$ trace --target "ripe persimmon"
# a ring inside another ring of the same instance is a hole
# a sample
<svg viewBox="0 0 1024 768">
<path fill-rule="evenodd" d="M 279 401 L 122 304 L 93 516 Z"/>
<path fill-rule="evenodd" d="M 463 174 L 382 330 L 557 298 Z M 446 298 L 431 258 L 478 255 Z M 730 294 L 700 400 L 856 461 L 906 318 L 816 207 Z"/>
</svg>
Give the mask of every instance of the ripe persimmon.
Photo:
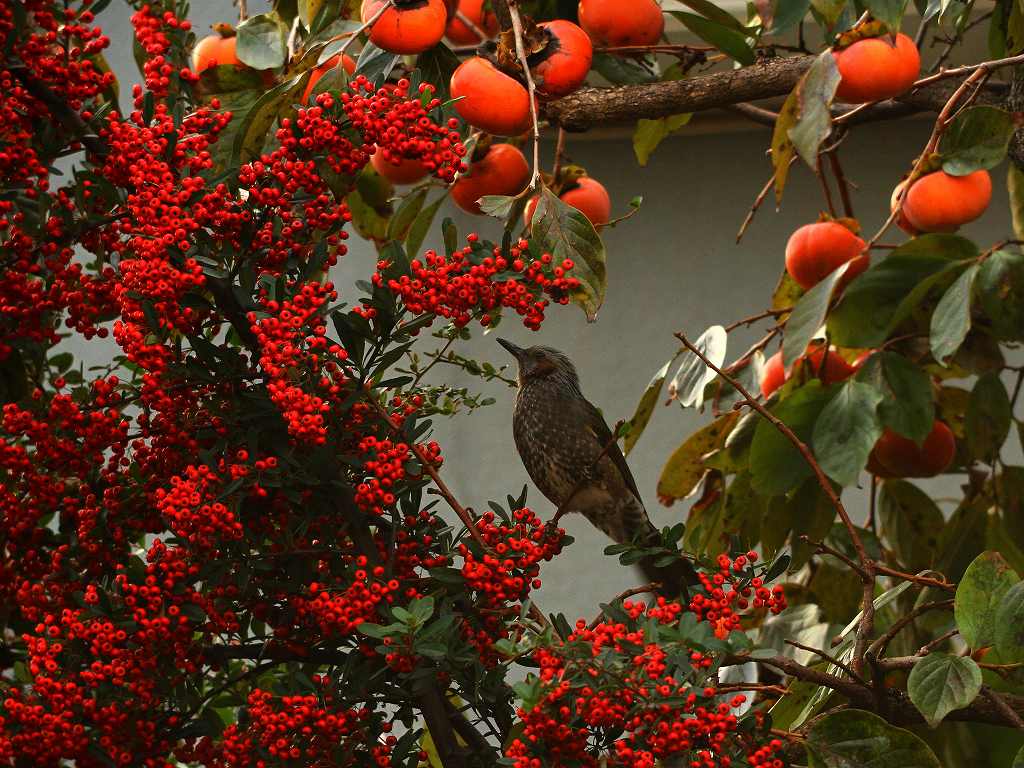
<svg viewBox="0 0 1024 768">
<path fill-rule="evenodd" d="M 851 364 L 836 351 L 830 348 L 827 352 L 821 343 L 808 348 L 808 352 L 795 360 L 791 369 L 790 375 L 804 363 L 808 365 L 809 376 L 820 377 L 824 384 L 838 383 L 847 379 L 856 373 L 857 367 Z M 766 361 L 760 385 L 762 393 L 766 399 L 788 379 L 783 364 L 782 351 L 780 350 Z"/>
<path fill-rule="evenodd" d="M 608 223 L 611 217 L 611 204 L 610 197 L 606 189 L 601 183 L 590 177 L 582 176 L 577 179 L 558 196 L 564 202 L 580 211 L 596 228 Z M 529 227 L 538 203 L 538 198 L 534 197 L 528 202 L 524 215 L 525 222 Z"/>
<path fill-rule="evenodd" d="M 844 284 L 866 269 L 869 264 L 868 257 L 860 258 L 865 246 L 864 241 L 845 226 L 835 221 L 824 221 L 802 226 L 791 235 L 787 244 L 785 255 L 786 269 L 795 282 L 805 289 L 810 289 L 844 263 L 854 261 L 843 278 Z"/>
<path fill-rule="evenodd" d="M 578 89 L 586 79 L 593 58 L 593 47 L 589 36 L 577 25 L 565 20 L 555 20 L 538 25 L 547 33 L 548 43 L 545 49 L 531 57 L 531 68 L 535 75 L 537 92 L 546 97 L 555 98 L 567 95 Z M 533 58 L 537 59 L 539 63 L 533 63 Z"/>
<path fill-rule="evenodd" d="M 468 172 L 458 178 L 451 189 L 452 200 L 462 209 L 472 214 L 480 214 L 479 198 L 489 195 L 515 195 L 522 191 L 530 179 L 530 169 L 527 160 L 518 148 L 510 144 L 493 144 L 482 158 L 473 161 Z"/>
<path fill-rule="evenodd" d="M 371 166 L 383 177 L 395 184 L 412 184 L 426 177 L 430 172 L 419 159 L 402 159 L 398 164 L 384 158 L 383 153 L 379 150 L 371 156 Z"/>
<path fill-rule="evenodd" d="M 940 170 L 923 176 L 913 183 L 904 198 L 899 222 L 901 227 L 910 232 L 953 232 L 961 226 L 981 216 L 988 206 L 991 199 L 992 185 L 988 170 L 978 170 L 964 176 L 953 176 Z M 899 187 L 892 200 L 894 205 Z"/>
<path fill-rule="evenodd" d="M 492 38 L 499 33 L 499 25 L 496 14 L 491 10 L 485 10 L 484 6 L 491 0 L 458 0 L 458 11 L 486 35 L 486 39 Z M 451 42 L 461 45 L 475 45 L 484 42 L 472 29 L 459 19 L 453 16 L 448 23 L 445 34 Z"/>
<path fill-rule="evenodd" d="M 237 39 L 233 34 L 213 34 L 205 37 L 197 42 L 192 52 L 192 68 L 194 72 L 199 73 L 216 66 L 225 65 L 243 66 L 238 58 L 236 53 Z"/>
<path fill-rule="evenodd" d="M 393 0 L 393 4 L 379 17 L 370 30 L 370 41 L 384 50 L 398 54 L 417 54 L 434 47 L 443 37 L 447 23 L 447 8 L 443 0 Z M 387 0 L 362 0 L 361 17 L 364 24 L 377 13 Z"/>
<path fill-rule="evenodd" d="M 950 466 L 955 456 L 956 448 L 955 436 L 947 425 L 936 419 L 930 432 L 921 445 L 887 428 L 876 443 L 869 458 L 868 469 L 875 474 L 884 477 L 932 477 L 941 473 Z"/>
<path fill-rule="evenodd" d="M 478 56 L 466 60 L 456 69 L 451 78 L 450 91 L 456 111 L 469 124 L 485 132 L 502 136 L 514 136 L 524 133 L 531 125 L 530 99 L 526 87 L 513 78 L 500 71 L 488 60 Z"/>
<path fill-rule="evenodd" d="M 834 54 L 841 78 L 835 97 L 839 101 L 855 104 L 882 100 L 892 98 L 905 92 L 910 88 L 920 73 L 920 55 L 912 39 L 901 33 L 896 36 L 895 45 L 886 37 L 869 38 L 860 40 Z"/>
<path fill-rule="evenodd" d="M 628 46 L 651 45 L 658 42 L 664 30 L 664 19 L 661 8 L 655 0 L 580 0 L 578 8 L 578 17 L 581 26 L 597 44 L 608 46 Z"/>
<path fill-rule="evenodd" d="M 339 57 L 335 55 L 322 64 L 313 69 L 302 97 L 302 103 L 309 104 L 312 93 L 317 82 L 331 69 L 337 66 Z M 343 54 L 344 58 L 342 65 L 345 70 L 349 75 L 353 74 L 356 68 L 356 61 L 346 54 Z"/>
</svg>

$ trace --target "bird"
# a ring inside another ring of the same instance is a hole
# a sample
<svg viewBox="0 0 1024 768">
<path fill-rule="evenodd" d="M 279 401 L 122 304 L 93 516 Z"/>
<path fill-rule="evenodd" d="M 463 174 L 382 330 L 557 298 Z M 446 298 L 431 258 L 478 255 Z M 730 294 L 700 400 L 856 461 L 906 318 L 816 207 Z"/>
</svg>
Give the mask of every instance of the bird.
<svg viewBox="0 0 1024 768">
<path fill-rule="evenodd" d="M 661 535 L 650 520 L 634 478 L 614 435 L 601 413 L 582 393 L 578 373 L 572 361 L 561 351 L 545 346 L 520 347 L 505 339 L 497 338 L 498 342 L 514 357 L 518 365 L 518 386 L 513 415 L 513 435 L 517 450 L 531 480 L 559 512 L 579 512 L 617 544 L 633 543 L 650 547 L 661 546 Z M 658 556 L 647 556 L 638 563 L 647 578 L 660 584 L 659 592 L 667 596 L 685 595 L 687 585 L 699 581 L 690 561 L 683 556 L 666 565 L 661 551 Z"/>
</svg>

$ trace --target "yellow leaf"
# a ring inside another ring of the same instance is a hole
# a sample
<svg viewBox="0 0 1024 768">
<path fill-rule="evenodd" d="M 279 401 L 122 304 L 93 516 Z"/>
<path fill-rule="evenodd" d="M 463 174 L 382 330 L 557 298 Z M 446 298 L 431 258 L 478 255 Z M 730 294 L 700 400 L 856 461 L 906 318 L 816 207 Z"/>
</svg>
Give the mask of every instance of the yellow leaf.
<svg viewBox="0 0 1024 768">
<path fill-rule="evenodd" d="M 664 503 L 671 503 L 677 499 L 686 497 L 691 494 L 707 470 L 702 458 L 724 445 L 725 440 L 739 419 L 739 411 L 733 411 L 722 416 L 687 438 L 670 457 L 662 471 L 657 488 L 657 494 Z"/>
</svg>

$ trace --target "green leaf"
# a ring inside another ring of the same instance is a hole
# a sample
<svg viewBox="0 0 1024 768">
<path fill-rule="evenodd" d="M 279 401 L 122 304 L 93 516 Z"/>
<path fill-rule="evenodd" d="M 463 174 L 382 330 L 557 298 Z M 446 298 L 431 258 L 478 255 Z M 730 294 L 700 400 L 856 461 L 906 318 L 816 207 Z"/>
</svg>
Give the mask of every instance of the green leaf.
<svg viewBox="0 0 1024 768">
<path fill-rule="evenodd" d="M 857 374 L 857 379 L 869 383 L 882 393 L 883 398 L 878 411 L 883 426 L 888 427 L 898 433 L 919 443 L 930 433 L 935 417 L 931 380 L 927 373 L 904 356 L 894 352 L 883 351 L 870 356 Z"/>
<path fill-rule="evenodd" d="M 487 195 L 480 198 L 478 202 L 482 212 L 500 220 L 505 220 L 510 214 L 516 203 L 520 199 L 516 196 L 504 195 Z"/>
<path fill-rule="evenodd" d="M 634 152 L 640 166 L 646 166 L 651 155 L 663 140 L 689 123 L 693 113 L 684 113 L 657 119 L 639 119 L 632 138 Z"/>
<path fill-rule="evenodd" d="M 605 264 L 606 258 L 605 246 L 593 225 L 580 211 L 562 201 L 545 187 L 542 191 L 532 222 L 531 231 L 533 236 L 538 239 L 543 249 L 551 253 L 556 263 L 568 258 L 576 264 L 570 274 L 580 281 L 580 287 L 570 297 L 583 308 L 589 321 L 594 322 L 604 299 L 607 281 Z"/>
<path fill-rule="evenodd" d="M 810 6 L 810 0 L 772 0 L 773 11 L 772 15 L 773 19 L 769 33 L 774 36 L 782 34 L 797 26 L 807 13 Z"/>
<path fill-rule="evenodd" d="M 767 420 L 759 419 L 750 450 L 750 466 L 755 490 L 767 496 L 774 496 L 791 490 L 813 473 L 811 468 L 795 446 Z M 819 380 L 812 380 L 783 399 L 772 409 L 772 413 L 785 424 L 805 443 L 809 443 L 816 420 L 830 398 L 832 392 L 824 388 Z"/>
<path fill-rule="evenodd" d="M 702 461 L 702 457 L 721 447 L 738 420 L 739 413 L 734 411 L 726 414 L 689 436 L 671 455 L 662 470 L 657 487 L 657 496 L 663 500 L 673 500 L 687 497 L 692 493 L 704 475 L 706 468 Z"/>
<path fill-rule="evenodd" d="M 927 234 L 915 238 L 894 250 L 889 257 L 875 263 L 846 288 L 841 299 L 829 316 L 828 329 L 834 344 L 856 348 L 877 347 L 883 343 L 891 331 L 907 318 L 942 278 L 959 269 L 961 262 L 978 257 L 977 247 L 970 241 L 958 236 L 945 234 Z"/>
<path fill-rule="evenodd" d="M 250 17 L 237 26 L 237 56 L 242 63 L 259 70 L 276 69 L 285 63 L 287 55 L 286 41 L 288 30 L 278 18 L 269 14 L 259 14 Z"/>
<path fill-rule="evenodd" d="M 830 107 L 841 78 L 835 58 L 831 51 L 827 49 L 819 55 L 801 81 L 799 88 L 800 116 L 797 122 L 788 132 L 796 150 L 807 165 L 813 169 L 818 168 L 818 153 L 822 144 L 830 134 L 832 121 Z"/>
<path fill-rule="evenodd" d="M 617 85 L 640 84 L 657 82 L 661 79 L 656 61 L 653 57 L 647 56 L 640 59 L 628 58 L 600 52 L 594 52 L 591 68 L 612 84 Z"/>
<path fill-rule="evenodd" d="M 416 258 L 439 210 L 447 197 L 441 196 L 437 200 L 421 209 L 409 230 L 405 243 L 407 252 L 411 258 Z"/>
<path fill-rule="evenodd" d="M 736 29 L 733 25 L 727 26 L 694 14 L 682 11 L 674 11 L 670 13 L 692 32 L 707 43 L 716 47 L 723 53 L 744 65 L 750 66 L 756 62 L 756 55 L 748 43 L 746 34 Z"/>
<path fill-rule="evenodd" d="M 1008 437 L 1012 421 L 1012 409 L 1006 389 L 997 373 L 989 372 L 979 377 L 971 393 L 967 408 L 965 421 L 968 452 L 971 457 L 986 462 L 994 460 Z"/>
<path fill-rule="evenodd" d="M 882 536 L 901 562 L 912 572 L 918 572 L 933 567 L 937 551 L 939 534 L 945 522 L 941 511 L 928 494 L 909 482 L 902 480 L 886 480 L 881 486 L 879 493 L 879 512 Z"/>
<path fill-rule="evenodd" d="M 994 641 L 995 614 L 1004 596 L 1020 579 L 999 552 L 987 551 L 980 554 L 968 567 L 956 590 L 954 605 L 954 615 L 961 636 L 973 650 L 991 645 Z"/>
<path fill-rule="evenodd" d="M 1008 111 L 991 106 L 973 106 L 959 112 L 943 133 L 939 146 L 943 171 L 954 176 L 963 176 L 978 170 L 988 170 L 1000 164 L 1006 157 L 1009 142 L 1015 130 L 1014 119 Z"/>
<path fill-rule="evenodd" d="M 805 354 L 810 343 L 824 324 L 830 303 L 836 286 L 848 270 L 850 261 L 839 267 L 805 293 L 796 304 L 786 323 L 783 344 L 783 363 L 786 369 L 790 368 L 797 358 Z"/>
<path fill-rule="evenodd" d="M 872 712 L 850 709 L 833 713 L 814 723 L 807 733 L 808 768 L 943 768 L 926 743 L 909 731 L 890 725 Z"/>
<path fill-rule="evenodd" d="M 959 349 L 967 335 L 971 324 L 970 315 L 974 282 L 979 270 L 978 265 L 970 265 L 957 279 L 940 300 L 932 316 L 930 335 L 930 345 L 934 358 L 942 364 Z"/>
<path fill-rule="evenodd" d="M 405 240 L 412 226 L 423 207 L 428 191 L 427 187 L 421 187 L 404 196 L 389 223 L 387 233 L 388 238 L 400 241 Z"/>
<path fill-rule="evenodd" d="M 994 642 L 996 649 L 1004 663 L 1013 663 L 1024 662 L 1024 582 L 1017 582 L 1005 594 L 999 604 L 995 614 Z"/>
<path fill-rule="evenodd" d="M 262 152 L 268 134 L 283 107 L 290 101 L 301 86 L 303 75 L 299 75 L 268 90 L 252 105 L 239 126 L 232 148 L 232 166 L 236 167 L 241 164 L 249 162 L 259 157 Z"/>
<path fill-rule="evenodd" d="M 643 394 L 629 422 L 629 431 L 625 437 L 623 450 L 624 454 L 628 455 L 639 439 L 648 424 L 656 406 L 672 360 L 670 360 L 655 373 Z"/>
<path fill-rule="evenodd" d="M 807 563 L 814 552 L 814 544 L 825 539 L 832 527 L 836 514 L 835 508 L 815 477 L 808 477 L 787 502 L 793 507 L 793 518 L 791 542 L 792 554 L 791 572 L 800 569 Z M 808 541 L 802 539 L 806 536 Z"/>
<path fill-rule="evenodd" d="M 1014 758 L 1011 768 L 1024 768 L 1024 747 L 1023 745 Z"/>
<path fill-rule="evenodd" d="M 846 0 L 811 0 L 810 5 L 826 24 L 829 27 L 834 27 L 839 20 L 846 5 Z"/>
<path fill-rule="evenodd" d="M 867 0 L 866 6 L 874 18 L 886 25 L 889 31 L 896 35 L 900 30 L 907 4 L 907 0 Z"/>
<path fill-rule="evenodd" d="M 375 85 L 379 85 L 384 82 L 401 59 L 399 55 L 388 52 L 378 47 L 371 42 L 367 42 L 362 49 L 356 63 L 356 69 L 354 75 L 363 75 Z"/>
<path fill-rule="evenodd" d="M 1000 340 L 1017 341 L 1024 339 L 1024 254 L 1000 250 L 993 253 L 982 263 L 976 282 L 976 291 L 978 303 L 990 321 L 993 332 Z"/>
<path fill-rule="evenodd" d="M 743 32 L 744 28 L 740 21 L 727 11 L 721 8 L 709 0 L 680 0 L 680 2 L 702 16 L 714 21 L 723 26 Z"/>
<path fill-rule="evenodd" d="M 298 0 L 297 5 L 299 18 L 304 26 L 309 29 L 327 0 Z"/>
<path fill-rule="evenodd" d="M 942 653 L 932 652 L 914 665 L 909 676 L 907 687 L 910 700 L 922 714 L 930 727 L 935 729 L 949 712 L 967 707 L 979 694 L 982 684 L 982 674 L 978 666 L 971 658 Z"/>
<path fill-rule="evenodd" d="M 669 393 L 678 399 L 683 407 L 701 407 L 706 386 L 718 375 L 695 354 L 686 349 L 681 355 L 682 361 L 669 387 Z M 707 329 L 693 344 L 715 367 L 720 367 L 725 359 L 728 337 L 724 327 L 716 325 Z"/>
<path fill-rule="evenodd" d="M 450 99 L 449 84 L 453 73 L 460 63 L 458 56 L 444 43 L 440 43 L 417 57 L 416 66 L 421 74 L 423 82 L 432 84 L 435 89 L 434 95 L 444 103 Z"/>
<path fill-rule="evenodd" d="M 838 391 L 821 412 L 814 427 L 813 442 L 815 454 L 822 469 L 841 486 L 853 485 L 866 464 L 868 456 L 883 431 L 876 409 L 882 400 L 882 393 L 869 384 L 852 379 L 842 384 Z"/>
</svg>

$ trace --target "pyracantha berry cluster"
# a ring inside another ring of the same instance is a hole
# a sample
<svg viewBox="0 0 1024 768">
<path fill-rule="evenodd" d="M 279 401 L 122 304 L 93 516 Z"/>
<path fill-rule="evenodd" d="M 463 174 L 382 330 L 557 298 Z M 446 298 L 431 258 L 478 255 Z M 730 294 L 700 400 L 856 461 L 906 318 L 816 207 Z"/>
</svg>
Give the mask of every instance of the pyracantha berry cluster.
<svg viewBox="0 0 1024 768">
<path fill-rule="evenodd" d="M 526 327 L 535 330 L 539 329 L 550 301 L 567 304 L 571 293 L 580 287 L 579 279 L 566 275 L 575 265 L 569 258 L 556 265 L 550 253 L 535 254 L 527 240 L 520 240 L 511 247 L 507 255 L 498 247 L 487 248 L 474 233 L 467 237 L 468 245 L 446 256 L 430 249 L 424 256 L 411 262 L 409 273 L 396 277 L 388 277 L 394 265 L 387 260 L 379 262 L 374 285 L 386 287 L 399 296 L 407 309 L 414 313 L 426 313 L 450 319 L 458 326 L 465 326 L 475 317 L 485 328 L 495 321 L 497 312 L 503 307 L 511 309 L 521 316 Z"/>
</svg>

